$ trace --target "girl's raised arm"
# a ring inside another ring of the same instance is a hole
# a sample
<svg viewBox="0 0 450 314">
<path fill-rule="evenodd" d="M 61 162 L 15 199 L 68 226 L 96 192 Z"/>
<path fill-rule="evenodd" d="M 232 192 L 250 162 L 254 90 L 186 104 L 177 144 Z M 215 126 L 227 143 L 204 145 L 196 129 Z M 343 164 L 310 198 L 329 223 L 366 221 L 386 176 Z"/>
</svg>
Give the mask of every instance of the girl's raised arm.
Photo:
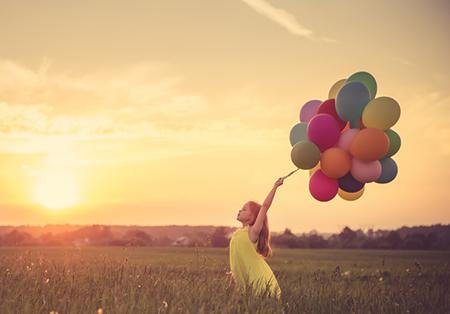
<svg viewBox="0 0 450 314">
<path fill-rule="evenodd" d="M 267 212 L 271 205 L 276 191 L 279 186 L 283 184 L 284 178 L 282 177 L 276 180 L 276 182 L 264 201 L 258 214 L 254 224 L 251 226 L 250 231 L 254 239 L 258 238 L 260 233 L 263 226 L 264 220 L 266 218 Z"/>
</svg>

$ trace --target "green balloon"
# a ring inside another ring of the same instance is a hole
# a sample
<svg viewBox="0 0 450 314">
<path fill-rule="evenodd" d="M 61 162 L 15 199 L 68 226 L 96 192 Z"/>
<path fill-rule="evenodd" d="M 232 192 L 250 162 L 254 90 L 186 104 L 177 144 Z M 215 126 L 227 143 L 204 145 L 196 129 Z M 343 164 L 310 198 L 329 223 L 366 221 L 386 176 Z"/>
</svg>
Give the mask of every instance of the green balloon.
<svg viewBox="0 0 450 314">
<path fill-rule="evenodd" d="M 399 135 L 394 131 L 390 129 L 389 129 L 385 131 L 385 132 L 389 139 L 390 143 L 390 145 L 388 151 L 384 157 L 382 158 L 387 158 L 392 156 L 396 154 L 399 150 L 401 145 L 401 139 Z"/>
<path fill-rule="evenodd" d="M 303 140 L 296 143 L 293 147 L 291 151 L 291 159 L 295 166 L 301 169 L 311 169 L 315 167 L 319 163 L 320 159 L 320 151 L 318 147 L 313 143 L 308 140 Z"/>
<path fill-rule="evenodd" d="M 298 123 L 291 129 L 289 138 L 290 140 L 291 146 L 294 146 L 299 141 L 308 139 L 307 134 L 307 129 L 308 123 L 304 122 L 299 122 L 301 123 Z"/>
<path fill-rule="evenodd" d="M 366 86 L 369 91 L 370 99 L 374 99 L 377 91 L 377 84 L 375 79 L 370 73 L 362 71 L 353 74 L 345 81 L 348 82 L 352 82 L 357 81 L 362 83 Z"/>
</svg>

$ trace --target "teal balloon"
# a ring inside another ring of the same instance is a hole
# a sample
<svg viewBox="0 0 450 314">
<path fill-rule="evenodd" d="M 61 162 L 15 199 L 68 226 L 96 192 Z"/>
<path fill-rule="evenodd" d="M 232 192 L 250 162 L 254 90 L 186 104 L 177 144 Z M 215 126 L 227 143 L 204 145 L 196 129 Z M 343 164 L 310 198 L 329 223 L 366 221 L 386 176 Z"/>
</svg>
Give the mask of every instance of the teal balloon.
<svg viewBox="0 0 450 314">
<path fill-rule="evenodd" d="M 392 181 L 396 177 L 398 172 L 398 168 L 396 163 L 393 159 L 389 158 L 387 158 L 380 160 L 380 161 L 382 168 L 381 174 L 380 177 L 374 182 L 385 184 L 383 183 L 388 183 Z"/>
<path fill-rule="evenodd" d="M 370 73 L 362 71 L 353 74 L 345 81 L 348 82 L 360 82 L 364 84 L 367 88 L 369 92 L 370 98 L 370 100 L 375 98 L 375 97 L 377 90 L 377 84 L 375 79 Z"/>
<path fill-rule="evenodd" d="M 303 122 L 299 122 L 301 123 L 298 123 L 291 129 L 289 138 L 290 140 L 291 146 L 293 146 L 297 143 L 303 140 L 307 140 L 308 139 L 307 134 L 307 127 L 308 123 Z"/>
<path fill-rule="evenodd" d="M 350 123 L 350 128 L 354 128 L 359 129 L 360 127 L 360 120 L 358 119 L 349 121 Z"/>
<path fill-rule="evenodd" d="M 339 116 L 342 120 L 347 121 L 359 120 L 365 107 L 370 100 L 370 96 L 367 87 L 363 83 L 355 81 L 346 83 L 340 90 L 337 95 L 335 104 L 336 110 Z"/>
<path fill-rule="evenodd" d="M 385 158 L 390 157 L 394 155 L 399 151 L 401 144 L 401 139 L 399 135 L 394 131 L 390 129 L 389 129 L 385 131 L 385 132 L 389 139 L 390 143 L 390 145 L 388 151 L 384 157 Z"/>
</svg>

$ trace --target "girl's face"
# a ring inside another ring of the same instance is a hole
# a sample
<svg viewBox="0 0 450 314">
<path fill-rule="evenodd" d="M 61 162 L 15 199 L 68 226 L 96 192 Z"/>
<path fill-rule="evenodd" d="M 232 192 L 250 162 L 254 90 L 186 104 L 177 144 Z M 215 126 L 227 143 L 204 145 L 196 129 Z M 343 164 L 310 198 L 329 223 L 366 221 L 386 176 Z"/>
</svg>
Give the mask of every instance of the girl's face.
<svg viewBox="0 0 450 314">
<path fill-rule="evenodd" d="M 237 220 L 243 223 L 245 223 L 251 221 L 252 215 L 252 214 L 249 208 L 245 205 L 244 205 L 241 210 L 240 209 L 237 216 Z"/>
</svg>

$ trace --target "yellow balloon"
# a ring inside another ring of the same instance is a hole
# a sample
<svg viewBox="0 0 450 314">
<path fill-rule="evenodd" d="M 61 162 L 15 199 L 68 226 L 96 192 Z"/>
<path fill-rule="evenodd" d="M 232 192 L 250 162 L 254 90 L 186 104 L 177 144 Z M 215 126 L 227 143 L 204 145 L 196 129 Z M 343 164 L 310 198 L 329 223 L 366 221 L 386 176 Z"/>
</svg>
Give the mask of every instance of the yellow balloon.
<svg viewBox="0 0 450 314">
<path fill-rule="evenodd" d="M 374 99 L 369 102 L 364 109 L 362 116 L 362 121 L 365 126 L 369 128 L 376 128 L 384 131 L 392 127 L 399 120 L 400 114 L 400 107 L 397 101 L 392 98 L 383 96 Z"/>
<path fill-rule="evenodd" d="M 314 175 L 314 172 L 320 169 L 320 161 L 314 168 L 310 169 L 309 170 L 309 175 L 310 177 L 313 173 Z"/>
<path fill-rule="evenodd" d="M 358 191 L 353 193 L 349 192 L 347 192 L 339 188 L 338 191 L 338 195 L 343 199 L 349 201 L 353 201 L 358 199 L 363 195 L 364 191 L 364 186 L 362 189 Z"/>
<path fill-rule="evenodd" d="M 342 79 L 334 83 L 334 84 L 329 91 L 328 98 L 329 99 L 335 99 L 339 91 L 346 82 L 346 79 Z"/>
</svg>

